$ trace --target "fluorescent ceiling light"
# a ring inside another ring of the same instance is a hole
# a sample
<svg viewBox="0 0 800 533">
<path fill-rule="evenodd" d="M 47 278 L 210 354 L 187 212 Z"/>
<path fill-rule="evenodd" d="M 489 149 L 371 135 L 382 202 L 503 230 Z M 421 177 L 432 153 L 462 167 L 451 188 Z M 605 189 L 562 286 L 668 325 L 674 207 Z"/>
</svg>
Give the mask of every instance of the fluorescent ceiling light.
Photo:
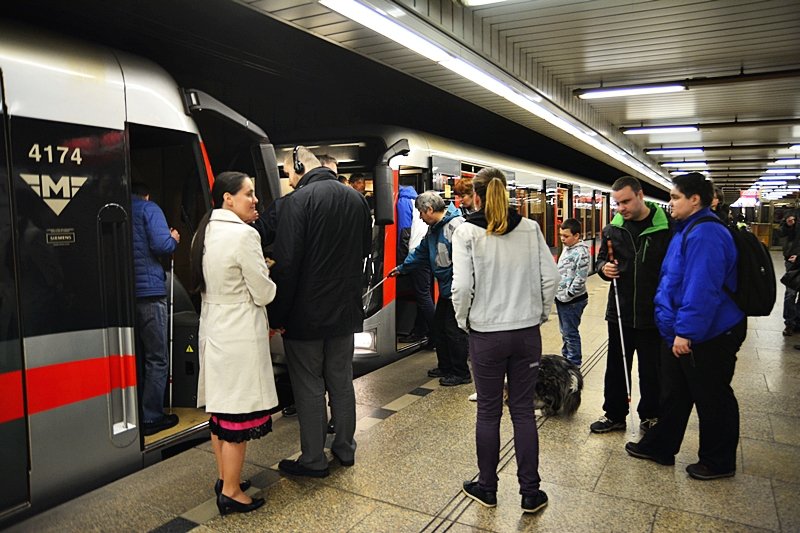
<svg viewBox="0 0 800 533">
<path fill-rule="evenodd" d="M 800 172 L 800 169 L 775 168 L 773 169 L 767 169 L 765 172 L 768 174 L 790 174 Z"/>
<path fill-rule="evenodd" d="M 461 3 L 466 6 L 471 7 L 487 5 L 503 2 L 507 0 L 461 0 Z"/>
<path fill-rule="evenodd" d="M 662 85 L 646 86 L 623 88 L 607 88 L 589 89 L 577 97 L 583 99 L 593 99 L 654 94 L 670 93 L 683 91 L 689 89 L 684 85 L 675 84 L 677 85 Z"/>
<path fill-rule="evenodd" d="M 707 168 L 708 165 L 706 161 L 686 161 L 682 162 L 668 162 L 660 163 L 664 167 L 687 168 Z"/>
<path fill-rule="evenodd" d="M 626 135 L 651 134 L 683 133 L 696 132 L 700 130 L 695 126 L 664 126 L 660 127 L 645 127 L 625 128 L 622 132 Z"/>
<path fill-rule="evenodd" d="M 785 181 L 780 180 L 776 181 L 759 181 L 760 185 L 768 187 L 769 186 L 785 185 L 788 183 Z"/>
<path fill-rule="evenodd" d="M 791 145 L 789 149 L 793 151 L 800 151 L 800 144 Z"/>
<path fill-rule="evenodd" d="M 791 159 L 779 159 L 773 162 L 770 162 L 767 164 L 772 165 L 800 165 L 800 158 L 795 158 Z"/>
<path fill-rule="evenodd" d="M 437 63 L 451 57 L 445 50 L 409 30 L 372 9 L 354 0 L 320 0 L 321 4 L 369 28 Z"/>
<path fill-rule="evenodd" d="M 710 173 L 711 172 L 705 171 L 683 170 L 675 170 L 677 171 L 672 171 L 669 173 L 673 176 L 678 176 L 687 174 L 692 173 L 699 173 L 709 177 Z"/>
<path fill-rule="evenodd" d="M 542 100 L 536 95 L 527 96 L 520 93 L 508 85 L 471 64 L 461 59 L 452 57 L 439 61 L 439 64 L 461 76 L 514 103 L 535 114 L 541 113 L 544 109 L 534 103 Z"/>
<path fill-rule="evenodd" d="M 704 153 L 703 148 L 669 148 L 665 149 L 649 149 L 644 151 L 650 155 L 664 155 L 687 154 L 700 154 Z"/>
<path fill-rule="evenodd" d="M 765 175 L 758 178 L 761 180 L 794 180 L 798 179 L 798 175 Z"/>
</svg>

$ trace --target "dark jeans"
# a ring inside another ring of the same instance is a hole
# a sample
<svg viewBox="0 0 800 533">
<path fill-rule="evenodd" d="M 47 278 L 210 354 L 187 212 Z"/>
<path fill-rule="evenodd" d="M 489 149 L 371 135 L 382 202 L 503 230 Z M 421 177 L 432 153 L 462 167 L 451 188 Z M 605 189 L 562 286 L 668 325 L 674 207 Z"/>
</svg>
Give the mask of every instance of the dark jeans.
<svg viewBox="0 0 800 533">
<path fill-rule="evenodd" d="M 628 382 L 630 383 L 633 352 L 636 351 L 638 363 L 640 398 L 637 411 L 641 420 L 659 417 L 659 360 L 662 341 L 657 329 L 636 329 L 623 326 L 628 376 Z M 627 398 L 625 376 L 619 330 L 617 322 L 608 321 L 608 350 L 604 389 L 604 402 L 603 407 L 606 417 L 614 421 L 624 421 L 629 411 Z"/>
<path fill-rule="evenodd" d="M 738 403 L 730 385 L 734 372 L 737 353 L 746 335 L 747 321 L 743 321 L 729 331 L 705 342 L 692 345 L 692 355 L 676 358 L 669 347 L 663 346 L 661 368 L 663 379 L 664 397 L 663 412 L 658 424 L 649 430 L 641 440 L 641 446 L 649 452 L 663 456 L 674 456 L 679 451 L 693 406 L 697 408 L 700 432 L 699 459 L 702 464 L 719 473 L 736 471 L 736 453 L 739 437 L 739 414 Z"/>
<path fill-rule="evenodd" d="M 800 329 L 800 302 L 798 302 L 798 292 L 786 286 L 785 287 L 784 301 L 783 308 L 783 318 L 785 326 L 788 326 L 796 329 Z M 795 264 L 785 261 L 785 268 L 787 272 Z"/>
<path fill-rule="evenodd" d="M 432 275 L 431 274 L 430 267 L 426 266 L 410 271 L 410 275 L 415 293 L 417 309 L 417 317 L 415 325 L 415 333 L 422 335 L 428 335 L 434 330 L 434 305 L 431 292 Z"/>
<path fill-rule="evenodd" d="M 562 336 L 563 343 L 562 350 L 562 356 L 577 366 L 581 366 L 582 360 L 582 351 L 579 327 L 583 312 L 588 303 L 588 298 L 582 298 L 582 299 L 565 303 L 555 300 L 558 316 L 560 332 Z"/>
<path fill-rule="evenodd" d="M 513 426 L 515 451 L 520 494 L 535 495 L 541 482 L 538 470 L 539 454 L 538 433 L 534 412 L 534 390 L 539 371 L 542 345 L 539 326 L 517 330 L 486 333 L 470 330 L 469 346 L 477 398 L 476 446 L 479 471 L 479 487 L 492 492 L 497 490 L 498 477 L 496 472 L 499 460 L 500 440 L 499 431 L 503 408 L 503 389 L 506 376 L 508 381 L 508 404 Z"/>
<path fill-rule="evenodd" d="M 459 328 L 455 316 L 452 300 L 440 296 L 435 309 L 433 335 L 436 348 L 439 369 L 446 375 L 454 375 L 460 377 L 466 377 L 471 375 L 467 364 L 468 350 L 467 334 Z"/>
<path fill-rule="evenodd" d="M 141 398 L 143 415 L 142 423 L 150 423 L 160 420 L 164 415 L 164 400 L 169 371 L 168 364 L 167 297 L 153 297 L 137 298 L 136 309 L 137 350 L 140 363 L 144 369 L 144 382 L 142 386 Z"/>
</svg>

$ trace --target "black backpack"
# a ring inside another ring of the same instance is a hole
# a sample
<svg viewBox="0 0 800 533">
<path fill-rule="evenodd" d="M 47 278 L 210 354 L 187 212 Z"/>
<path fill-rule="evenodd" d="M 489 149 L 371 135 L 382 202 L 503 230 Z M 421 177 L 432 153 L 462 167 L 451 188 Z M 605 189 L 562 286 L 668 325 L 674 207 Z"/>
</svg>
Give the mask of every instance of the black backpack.
<svg viewBox="0 0 800 533">
<path fill-rule="evenodd" d="M 776 286 L 774 266 L 768 248 L 752 233 L 744 229 L 739 229 L 727 226 L 719 218 L 715 217 L 702 217 L 693 222 L 683 233 L 682 244 L 682 251 L 685 251 L 687 234 L 698 224 L 705 222 L 715 222 L 725 225 L 732 237 L 738 252 L 737 272 L 738 286 L 735 292 L 730 291 L 728 287 L 724 287 L 725 290 L 743 312 L 748 316 L 768 316 L 771 312 L 776 300 Z"/>
</svg>

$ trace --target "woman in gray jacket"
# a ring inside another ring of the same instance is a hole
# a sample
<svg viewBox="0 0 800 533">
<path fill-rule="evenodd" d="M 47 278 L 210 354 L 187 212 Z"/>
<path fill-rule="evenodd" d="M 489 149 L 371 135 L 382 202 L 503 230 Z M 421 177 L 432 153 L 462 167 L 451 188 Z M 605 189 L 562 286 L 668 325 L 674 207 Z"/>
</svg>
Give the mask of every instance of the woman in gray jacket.
<svg viewBox="0 0 800 533">
<path fill-rule="evenodd" d="M 466 217 L 466 222 L 455 231 L 453 239 L 453 302 L 459 327 L 469 332 L 469 350 L 477 394 L 476 446 L 480 474 L 477 482 L 465 481 L 462 492 L 485 507 L 496 507 L 497 475 L 500 442 L 499 429 L 502 412 L 504 380 L 508 381 L 508 403 L 513 425 L 518 474 L 523 512 L 534 513 L 547 506 L 547 495 L 539 489 L 538 458 L 538 435 L 534 412 L 534 391 L 541 354 L 540 324 L 546 321 L 553 303 L 559 276 L 554 260 L 537 223 L 522 217 L 510 207 L 504 174 L 498 169 L 484 168 L 473 179 L 476 212 Z"/>
</svg>

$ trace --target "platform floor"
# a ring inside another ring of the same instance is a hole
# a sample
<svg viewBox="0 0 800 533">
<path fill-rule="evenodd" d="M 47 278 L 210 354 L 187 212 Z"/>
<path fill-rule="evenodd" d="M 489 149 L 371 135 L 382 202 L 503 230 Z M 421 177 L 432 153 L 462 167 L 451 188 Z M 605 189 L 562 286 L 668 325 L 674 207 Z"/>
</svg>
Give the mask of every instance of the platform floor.
<svg viewBox="0 0 800 533">
<path fill-rule="evenodd" d="M 176 532 L 293 531 L 324 532 L 609 531 L 622 532 L 713 531 L 800 531 L 800 351 L 793 349 L 800 336 L 782 337 L 782 285 L 773 316 L 750 320 L 748 335 L 740 354 L 733 383 L 740 405 L 742 425 L 737 476 L 705 483 L 689 478 L 683 468 L 697 460 L 698 429 L 694 416 L 674 468 L 631 458 L 622 450 L 630 431 L 594 436 L 587 427 L 600 415 L 607 335 L 603 318 L 608 285 L 594 275 L 590 280 L 590 299 L 581 328 L 584 347 L 585 387 L 580 411 L 572 419 L 540 418 L 540 472 L 550 505 L 537 515 L 521 514 L 510 422 L 506 415 L 501 426 L 501 467 L 497 508 L 485 509 L 460 494 L 461 483 L 477 475 L 474 439 L 475 404 L 467 401 L 473 385 L 443 388 L 425 374 L 435 363 L 435 354 L 424 351 L 356 380 L 358 423 L 356 465 L 346 469 L 333 462 L 330 477 L 318 480 L 284 477 L 277 472 L 278 460 L 299 454 L 297 418 L 276 418 L 272 435 L 250 444 L 243 477 L 252 479 L 251 493 L 267 498 L 266 505 L 252 514 L 218 516 L 212 486 L 216 476 L 214 457 L 208 442 L 14 526 L 11 531 L 145 531 Z M 561 352 L 556 315 L 543 326 L 544 353 Z"/>
</svg>

